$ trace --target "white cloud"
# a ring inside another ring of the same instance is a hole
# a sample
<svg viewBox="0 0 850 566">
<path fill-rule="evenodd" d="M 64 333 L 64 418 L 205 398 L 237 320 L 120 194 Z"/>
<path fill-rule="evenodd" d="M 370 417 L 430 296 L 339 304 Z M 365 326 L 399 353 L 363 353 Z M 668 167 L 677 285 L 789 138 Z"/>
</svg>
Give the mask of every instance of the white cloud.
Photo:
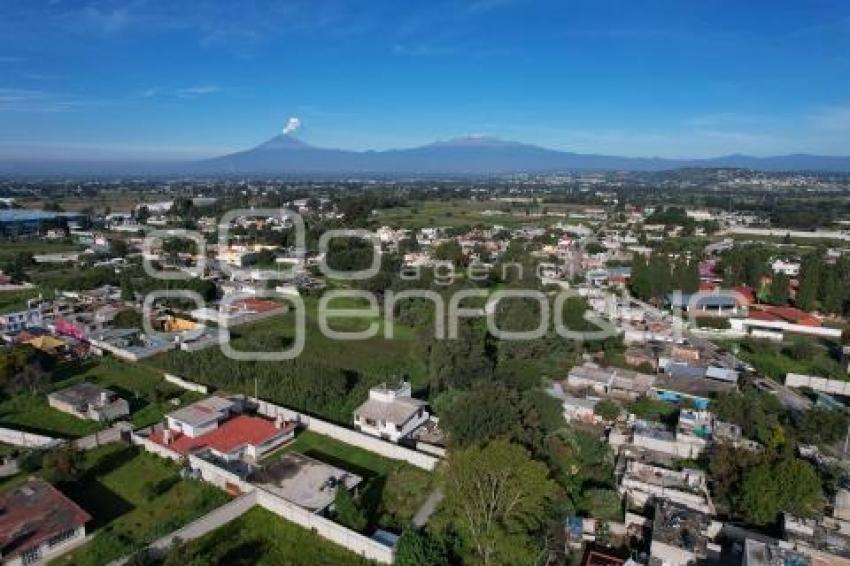
<svg viewBox="0 0 850 566">
<path fill-rule="evenodd" d="M 220 88 L 214 85 L 198 85 L 200 86 L 195 86 L 178 89 L 176 92 L 176 96 L 180 98 L 194 98 L 205 95 L 213 94 L 219 92 Z"/>
</svg>

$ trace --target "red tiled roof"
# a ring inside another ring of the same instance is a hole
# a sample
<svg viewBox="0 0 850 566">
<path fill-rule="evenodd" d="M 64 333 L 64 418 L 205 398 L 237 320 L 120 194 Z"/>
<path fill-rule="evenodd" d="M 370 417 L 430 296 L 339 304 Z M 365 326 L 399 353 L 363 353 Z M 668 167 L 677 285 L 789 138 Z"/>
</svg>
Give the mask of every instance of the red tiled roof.
<svg viewBox="0 0 850 566">
<path fill-rule="evenodd" d="M 170 444 L 166 444 L 163 440 L 164 431 L 157 431 L 151 434 L 150 439 L 179 453 L 185 455 L 203 448 L 211 448 L 223 454 L 227 454 L 244 445 L 258 445 L 270 440 L 281 433 L 288 433 L 295 429 L 295 423 L 288 423 L 282 428 L 277 428 L 273 422 L 262 418 L 244 415 L 239 415 L 219 425 L 216 430 L 194 438 L 172 431 L 172 440 Z"/>
<path fill-rule="evenodd" d="M 818 318 L 799 309 L 792 307 L 764 305 L 760 305 L 755 309 L 751 310 L 749 316 L 758 320 L 773 321 L 786 321 L 790 323 L 808 326 L 821 326 L 821 322 Z M 763 313 L 758 315 L 755 313 Z"/>
<path fill-rule="evenodd" d="M 245 298 L 233 302 L 232 305 L 261 313 L 263 313 L 279 309 L 284 308 L 284 305 L 271 301 L 254 298 Z"/>
<path fill-rule="evenodd" d="M 32 478 L 23 484 L 0 493 L 0 549 L 4 560 L 37 547 L 49 539 L 68 530 L 77 528 L 91 520 L 91 516 L 46 481 Z"/>
<path fill-rule="evenodd" d="M 753 288 L 745 285 L 741 285 L 743 286 L 738 286 L 733 288 L 733 292 L 734 291 L 742 295 L 746 298 L 749 303 L 755 302 L 755 292 Z"/>
</svg>

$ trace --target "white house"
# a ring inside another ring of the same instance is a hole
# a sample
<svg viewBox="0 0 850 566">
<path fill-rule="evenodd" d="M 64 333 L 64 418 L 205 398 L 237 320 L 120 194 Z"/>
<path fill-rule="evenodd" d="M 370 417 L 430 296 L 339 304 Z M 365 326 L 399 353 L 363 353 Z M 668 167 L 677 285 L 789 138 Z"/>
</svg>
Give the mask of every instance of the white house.
<svg viewBox="0 0 850 566">
<path fill-rule="evenodd" d="M 427 403 L 411 397 L 411 385 L 407 382 L 402 382 L 396 386 L 388 386 L 384 384 L 370 389 L 368 400 L 354 411 L 354 428 L 362 432 L 396 442 L 408 435 L 421 425 L 429 420 L 429 414 L 426 409 Z"/>
<path fill-rule="evenodd" d="M 789 277 L 795 277 L 799 275 L 801 266 L 800 262 L 790 261 L 780 258 L 776 258 L 771 264 L 771 268 L 774 273 L 777 274 L 781 273 Z"/>
<path fill-rule="evenodd" d="M 189 437 L 194 438 L 210 432 L 218 428 L 219 423 L 229 417 L 231 412 L 235 412 L 236 404 L 229 399 L 213 396 L 184 407 L 166 415 L 167 425 L 170 430 L 181 433 Z"/>
</svg>

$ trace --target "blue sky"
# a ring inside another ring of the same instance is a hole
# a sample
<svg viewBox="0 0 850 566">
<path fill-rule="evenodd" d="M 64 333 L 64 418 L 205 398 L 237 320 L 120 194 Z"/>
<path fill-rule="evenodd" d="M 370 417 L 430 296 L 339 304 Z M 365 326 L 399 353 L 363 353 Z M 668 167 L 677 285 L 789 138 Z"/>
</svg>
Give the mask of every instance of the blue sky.
<svg viewBox="0 0 850 566">
<path fill-rule="evenodd" d="M 850 155 L 850 3 L 845 0 L 564 0 L 548 2 L 529 0 L 259 1 L 133 1 L 5 0 L 0 4 L 0 158 L 180 158 L 211 155 L 249 147 L 279 132 L 288 117 L 297 116 L 303 125 L 297 135 L 316 145 L 357 149 L 407 147 L 463 135 L 485 134 L 579 152 L 672 157 L 746 153 L 760 155 L 797 152 Z"/>
</svg>

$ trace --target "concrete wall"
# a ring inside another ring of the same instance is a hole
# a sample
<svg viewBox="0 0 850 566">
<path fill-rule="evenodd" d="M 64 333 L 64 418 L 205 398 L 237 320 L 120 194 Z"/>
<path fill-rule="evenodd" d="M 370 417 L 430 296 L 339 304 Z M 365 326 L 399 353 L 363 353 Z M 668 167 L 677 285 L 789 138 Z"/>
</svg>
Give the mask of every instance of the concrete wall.
<svg viewBox="0 0 850 566">
<path fill-rule="evenodd" d="M 47 436 L 30 433 L 12 429 L 0 427 L 0 442 L 7 444 L 28 448 L 45 448 L 60 444 L 63 440 Z"/>
<path fill-rule="evenodd" d="M 205 481 L 222 488 L 226 485 L 237 487 L 245 494 L 254 493 L 257 504 L 277 515 L 317 534 L 363 557 L 383 563 L 390 564 L 394 558 L 394 549 L 322 516 L 318 515 L 248 482 L 242 480 L 236 475 L 194 456 L 189 455 L 189 464 L 192 469 L 197 470 Z"/>
<path fill-rule="evenodd" d="M 150 440 L 146 437 L 135 432 L 130 435 L 131 444 L 144 447 L 143 448 L 147 451 L 157 455 L 163 458 L 169 459 L 179 463 L 184 459 L 182 455 L 166 447 L 160 445 Z"/>
<path fill-rule="evenodd" d="M 808 387 L 814 390 L 830 394 L 845 395 L 850 395 L 850 382 L 800 374 L 792 373 L 787 373 L 785 380 L 785 385 L 789 387 Z"/>
<path fill-rule="evenodd" d="M 310 512 L 296 505 L 263 490 L 257 490 L 257 504 L 279 516 L 314 532 L 320 536 L 348 549 L 357 554 L 380 563 L 391 564 L 394 559 L 394 549 L 321 516 Z"/>
<path fill-rule="evenodd" d="M 166 373 L 164 375 L 165 382 L 166 381 L 184 389 L 204 394 L 208 394 L 209 390 L 207 386 L 189 381 L 172 374 Z"/>
<path fill-rule="evenodd" d="M 279 416 L 288 421 L 295 421 L 307 427 L 310 431 L 331 437 L 337 440 L 392 459 L 405 461 L 414 466 L 430 471 L 434 469 L 439 461 L 438 457 L 400 446 L 360 432 L 327 422 L 323 420 L 264 401 L 252 398 L 258 406 L 258 413 L 273 419 Z"/>
<path fill-rule="evenodd" d="M 118 425 L 112 427 L 75 440 L 73 445 L 82 450 L 90 450 L 102 445 L 121 441 L 124 428 Z"/>
</svg>

